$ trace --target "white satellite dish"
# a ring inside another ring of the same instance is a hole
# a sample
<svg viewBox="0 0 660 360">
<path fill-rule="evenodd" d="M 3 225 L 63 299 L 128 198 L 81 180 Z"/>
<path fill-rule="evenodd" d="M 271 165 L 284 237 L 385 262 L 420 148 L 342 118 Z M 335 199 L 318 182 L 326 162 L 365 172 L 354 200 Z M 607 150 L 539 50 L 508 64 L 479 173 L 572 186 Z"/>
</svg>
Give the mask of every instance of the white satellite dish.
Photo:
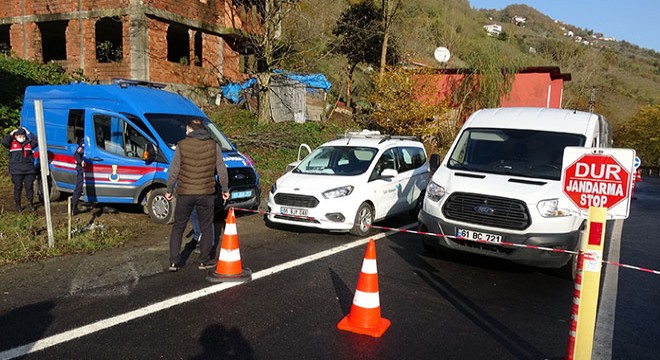
<svg viewBox="0 0 660 360">
<path fill-rule="evenodd" d="M 437 61 L 441 63 L 445 63 L 449 61 L 450 57 L 450 52 L 447 48 L 443 47 L 439 47 L 435 49 L 434 53 L 434 57 Z"/>
</svg>

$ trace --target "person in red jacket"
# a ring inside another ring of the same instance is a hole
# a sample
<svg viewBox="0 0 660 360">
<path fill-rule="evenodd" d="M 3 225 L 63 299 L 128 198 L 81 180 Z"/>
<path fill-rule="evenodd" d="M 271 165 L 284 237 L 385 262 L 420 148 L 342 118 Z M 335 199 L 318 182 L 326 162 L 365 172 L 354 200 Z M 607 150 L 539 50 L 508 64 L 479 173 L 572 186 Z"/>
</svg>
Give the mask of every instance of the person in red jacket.
<svg viewBox="0 0 660 360">
<path fill-rule="evenodd" d="M 28 202 L 27 206 L 31 211 L 35 210 L 33 199 L 34 194 L 33 189 L 33 185 L 37 172 L 34 163 L 34 150 L 37 146 L 37 139 L 33 136 L 24 128 L 19 128 L 6 135 L 2 139 L 2 144 L 9 149 L 9 157 L 8 168 L 14 187 L 14 198 L 17 212 L 22 211 L 21 201 L 21 197 L 23 186 L 25 186 L 26 195 Z"/>
</svg>

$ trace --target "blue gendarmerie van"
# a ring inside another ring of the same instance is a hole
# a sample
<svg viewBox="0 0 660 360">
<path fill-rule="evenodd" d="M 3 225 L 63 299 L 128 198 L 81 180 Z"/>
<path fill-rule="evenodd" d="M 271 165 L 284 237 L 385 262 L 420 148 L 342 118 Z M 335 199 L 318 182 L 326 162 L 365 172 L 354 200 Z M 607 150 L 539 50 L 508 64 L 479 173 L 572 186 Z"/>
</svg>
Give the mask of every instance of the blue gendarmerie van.
<svg viewBox="0 0 660 360">
<path fill-rule="evenodd" d="M 175 202 L 164 198 L 169 165 L 178 141 L 184 138 L 186 125 L 191 119 L 198 118 L 204 122 L 214 140 L 221 145 L 228 172 L 230 198 L 224 206 L 257 209 L 260 202 L 259 178 L 252 160 L 241 153 L 237 149 L 192 101 L 176 93 L 163 90 L 164 85 L 147 82 L 117 79 L 112 84 L 106 85 L 79 83 L 60 85 L 31 86 L 26 89 L 21 116 L 21 126 L 36 134 L 35 110 L 34 101 L 42 99 L 49 164 L 49 186 L 51 199 L 59 198 L 61 193 L 73 193 L 76 177 L 74 152 L 80 139 L 85 143 L 85 178 L 83 195 L 86 202 L 106 204 L 129 203 L 140 204 L 153 221 L 160 223 L 170 223 L 173 219 Z M 223 208 L 222 200 L 216 202 L 216 210 Z"/>
</svg>

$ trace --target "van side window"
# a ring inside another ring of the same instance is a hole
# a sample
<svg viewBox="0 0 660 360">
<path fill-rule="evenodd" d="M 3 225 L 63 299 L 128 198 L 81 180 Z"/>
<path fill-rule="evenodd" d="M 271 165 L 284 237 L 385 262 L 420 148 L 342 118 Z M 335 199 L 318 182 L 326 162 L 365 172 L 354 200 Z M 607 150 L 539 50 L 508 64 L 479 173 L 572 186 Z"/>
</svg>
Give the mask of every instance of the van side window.
<svg viewBox="0 0 660 360">
<path fill-rule="evenodd" d="M 95 141 L 98 148 L 110 153 L 122 156 L 141 159 L 148 141 L 137 129 L 120 118 L 104 115 L 94 115 L 94 127 Z"/>
<path fill-rule="evenodd" d="M 401 161 L 399 172 L 403 172 L 421 167 L 426 161 L 426 157 L 424 152 L 422 148 L 414 147 L 400 147 L 399 150 L 399 157 Z"/>
<path fill-rule="evenodd" d="M 67 143 L 72 144 L 78 144 L 79 141 L 83 139 L 84 135 L 84 110 L 77 110 L 73 109 L 69 111 L 67 130 Z"/>
</svg>

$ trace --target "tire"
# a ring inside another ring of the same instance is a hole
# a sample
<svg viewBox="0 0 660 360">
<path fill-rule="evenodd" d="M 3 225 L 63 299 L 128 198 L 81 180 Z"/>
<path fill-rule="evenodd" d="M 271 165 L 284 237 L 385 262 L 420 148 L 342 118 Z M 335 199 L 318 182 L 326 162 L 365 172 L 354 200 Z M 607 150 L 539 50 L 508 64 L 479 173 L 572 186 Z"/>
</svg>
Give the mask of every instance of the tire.
<svg viewBox="0 0 660 360">
<path fill-rule="evenodd" d="M 374 218 L 374 212 L 373 208 L 369 204 L 365 202 L 360 205 L 356 213 L 354 224 L 353 228 L 349 232 L 353 235 L 362 237 L 366 237 L 370 234 L 372 230 L 371 226 L 373 222 Z"/>
<path fill-rule="evenodd" d="M 577 261 L 578 255 L 571 255 L 571 257 L 567 264 L 555 270 L 556 275 L 561 278 L 570 280 L 574 280 L 576 275 L 577 269 Z"/>
<path fill-rule="evenodd" d="M 169 224 L 174 221 L 175 198 L 169 201 L 165 198 L 166 188 L 158 188 L 148 192 L 147 207 L 148 216 L 156 223 L 161 224 Z"/>
<path fill-rule="evenodd" d="M 418 215 L 421 210 L 422 209 L 425 196 L 425 191 L 422 191 L 416 201 L 415 206 L 411 211 L 410 209 L 409 215 L 412 221 L 415 222 L 417 221 Z"/>
<path fill-rule="evenodd" d="M 48 183 L 49 195 L 49 201 L 52 202 L 58 201 L 61 197 L 61 193 L 57 188 L 55 183 L 52 177 L 48 176 L 47 179 Z M 39 202 L 44 202 L 44 196 L 42 187 L 41 182 L 41 175 L 38 173 L 35 179 L 34 184 L 34 191 L 38 198 Z"/>
</svg>

